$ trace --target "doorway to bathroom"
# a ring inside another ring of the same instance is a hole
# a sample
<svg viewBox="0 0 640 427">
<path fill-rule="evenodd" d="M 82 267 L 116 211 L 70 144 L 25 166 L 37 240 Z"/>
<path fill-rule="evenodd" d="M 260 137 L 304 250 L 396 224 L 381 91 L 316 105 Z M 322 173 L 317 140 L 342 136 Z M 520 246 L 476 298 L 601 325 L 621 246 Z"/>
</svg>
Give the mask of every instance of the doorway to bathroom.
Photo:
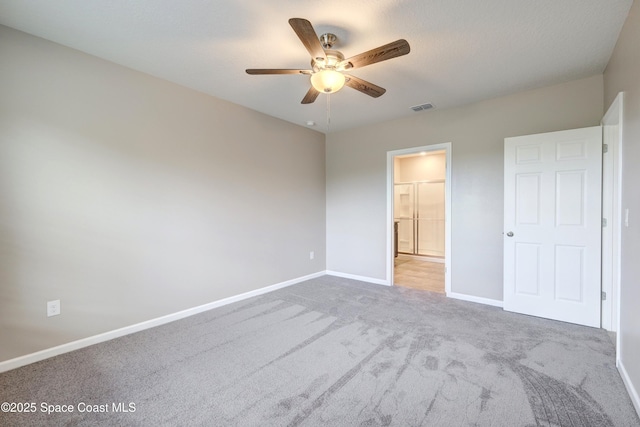
<svg viewBox="0 0 640 427">
<path fill-rule="evenodd" d="M 449 222 L 447 218 L 449 213 L 448 204 L 450 188 L 449 183 L 449 144 L 439 144 L 434 146 L 422 147 L 389 153 L 391 170 L 390 177 L 390 208 L 393 225 L 391 278 L 394 285 L 443 293 L 448 291 L 448 250 Z"/>
</svg>

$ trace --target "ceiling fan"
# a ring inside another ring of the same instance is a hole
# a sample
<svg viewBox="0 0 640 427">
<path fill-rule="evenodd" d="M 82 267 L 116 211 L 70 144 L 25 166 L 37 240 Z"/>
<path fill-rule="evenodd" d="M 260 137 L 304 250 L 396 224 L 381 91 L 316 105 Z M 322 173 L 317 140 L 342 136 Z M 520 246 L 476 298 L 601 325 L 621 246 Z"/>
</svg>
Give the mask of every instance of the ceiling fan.
<svg viewBox="0 0 640 427">
<path fill-rule="evenodd" d="M 354 76 L 345 73 L 345 71 L 369 65 L 404 55 L 410 53 L 410 46 L 406 40 L 401 39 L 346 59 L 341 52 L 331 49 L 337 40 L 336 36 L 330 33 L 322 34 L 319 38 L 312 25 L 308 20 L 300 18 L 290 18 L 289 23 L 311 56 L 311 69 L 306 70 L 296 69 L 247 69 L 246 72 L 251 75 L 301 74 L 310 76 L 311 86 L 301 103 L 306 104 L 313 103 L 320 93 L 335 93 L 345 85 L 375 98 L 384 94 L 386 90 L 381 87 Z"/>
</svg>

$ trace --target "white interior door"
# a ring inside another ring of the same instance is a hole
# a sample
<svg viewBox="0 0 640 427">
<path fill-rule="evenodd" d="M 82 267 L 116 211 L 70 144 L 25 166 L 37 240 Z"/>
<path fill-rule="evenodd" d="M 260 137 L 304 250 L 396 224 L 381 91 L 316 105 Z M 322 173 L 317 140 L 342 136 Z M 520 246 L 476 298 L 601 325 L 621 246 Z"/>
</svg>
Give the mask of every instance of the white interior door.
<svg viewBox="0 0 640 427">
<path fill-rule="evenodd" d="M 505 138 L 504 192 L 504 310 L 596 327 L 600 327 L 601 263 L 601 208 L 602 132 L 600 126 L 587 128 L 510 138 Z"/>
</svg>

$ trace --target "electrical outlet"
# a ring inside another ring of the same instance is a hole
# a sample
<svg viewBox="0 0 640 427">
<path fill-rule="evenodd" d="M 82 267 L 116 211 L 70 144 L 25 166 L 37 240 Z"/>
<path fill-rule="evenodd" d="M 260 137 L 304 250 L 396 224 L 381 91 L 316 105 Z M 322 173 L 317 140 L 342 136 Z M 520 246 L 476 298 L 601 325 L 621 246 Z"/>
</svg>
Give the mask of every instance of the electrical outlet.
<svg viewBox="0 0 640 427">
<path fill-rule="evenodd" d="M 315 256 L 314 251 L 311 251 L 309 254 L 309 259 L 312 260 L 313 260 Z"/>
<path fill-rule="evenodd" d="M 60 300 L 56 300 L 52 301 L 48 301 L 47 304 L 47 316 L 49 317 L 53 316 L 58 315 L 61 313 L 61 307 Z"/>
</svg>

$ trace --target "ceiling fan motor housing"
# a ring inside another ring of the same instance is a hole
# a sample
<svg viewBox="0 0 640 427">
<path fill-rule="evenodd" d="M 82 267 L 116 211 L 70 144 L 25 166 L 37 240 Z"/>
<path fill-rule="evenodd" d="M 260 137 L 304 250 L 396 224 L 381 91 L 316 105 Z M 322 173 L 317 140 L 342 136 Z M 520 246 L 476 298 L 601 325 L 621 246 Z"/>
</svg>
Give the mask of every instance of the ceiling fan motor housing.
<svg viewBox="0 0 640 427">
<path fill-rule="evenodd" d="M 341 63 L 344 59 L 344 56 L 340 51 L 327 49 L 325 52 L 326 60 L 320 60 L 312 59 L 311 64 L 312 68 L 315 72 L 326 69 L 331 69 L 341 71 L 345 69 L 341 67 Z"/>
</svg>

